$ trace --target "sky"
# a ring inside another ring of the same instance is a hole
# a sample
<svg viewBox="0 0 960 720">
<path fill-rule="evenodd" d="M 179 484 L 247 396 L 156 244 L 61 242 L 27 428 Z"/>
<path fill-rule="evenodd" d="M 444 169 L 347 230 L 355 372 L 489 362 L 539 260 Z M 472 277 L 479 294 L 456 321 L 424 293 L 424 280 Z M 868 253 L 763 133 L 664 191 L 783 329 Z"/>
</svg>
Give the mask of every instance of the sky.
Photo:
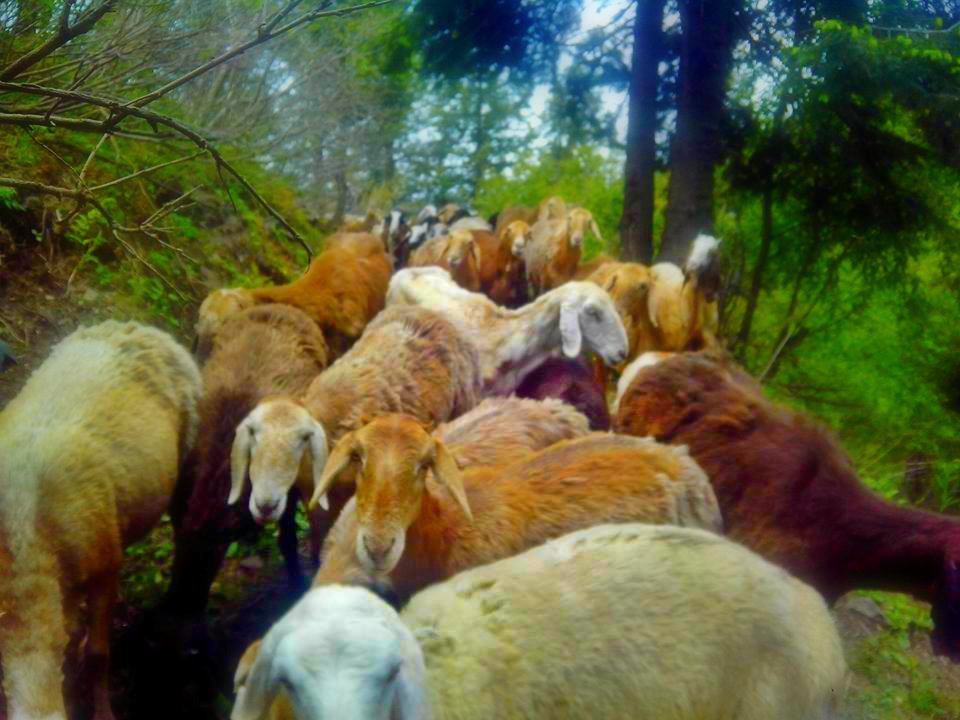
<svg viewBox="0 0 960 720">
<path fill-rule="evenodd" d="M 580 33 L 586 33 L 595 28 L 605 25 L 632 0 L 585 0 L 581 18 Z M 604 109 L 610 112 L 619 111 L 617 122 L 618 141 L 625 143 L 627 126 L 626 93 L 607 88 L 602 88 L 600 94 Z M 530 106 L 532 112 L 531 123 L 535 128 L 542 123 L 550 93 L 549 86 L 544 84 L 537 87 L 532 95 Z M 568 66 L 574 59 L 568 56 L 561 60 L 561 68 Z M 540 141 L 539 145 L 545 145 L 547 141 Z"/>
</svg>

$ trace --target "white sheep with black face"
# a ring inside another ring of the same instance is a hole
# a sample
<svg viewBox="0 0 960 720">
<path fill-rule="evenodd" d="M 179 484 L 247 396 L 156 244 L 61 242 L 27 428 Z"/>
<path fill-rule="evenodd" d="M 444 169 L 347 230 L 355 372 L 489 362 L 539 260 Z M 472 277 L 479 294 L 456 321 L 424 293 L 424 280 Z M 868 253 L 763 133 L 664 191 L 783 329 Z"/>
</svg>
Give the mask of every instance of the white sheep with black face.
<svg viewBox="0 0 960 720">
<path fill-rule="evenodd" d="M 577 357 L 583 350 L 596 352 L 608 365 L 614 366 L 624 360 L 628 351 L 628 341 L 623 323 L 608 293 L 591 282 L 571 282 L 545 294 L 533 302 L 518 309 L 502 308 L 480 293 L 470 292 L 459 286 L 444 269 L 433 267 L 406 268 L 393 276 L 388 290 L 387 305 L 417 305 L 443 313 L 462 328 L 479 348 L 485 395 L 510 395 L 526 372 L 549 355 L 561 350 L 567 357 Z"/>
</svg>

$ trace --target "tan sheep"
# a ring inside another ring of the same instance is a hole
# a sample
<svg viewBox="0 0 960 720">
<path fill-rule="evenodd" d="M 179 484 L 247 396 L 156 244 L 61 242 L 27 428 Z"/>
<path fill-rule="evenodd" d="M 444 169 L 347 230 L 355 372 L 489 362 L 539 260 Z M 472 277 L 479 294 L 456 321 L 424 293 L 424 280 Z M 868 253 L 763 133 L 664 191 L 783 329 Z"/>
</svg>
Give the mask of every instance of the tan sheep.
<svg viewBox="0 0 960 720">
<path fill-rule="evenodd" d="M 481 284 L 480 269 L 483 263 L 480 246 L 475 242 L 473 231 L 460 229 L 451 231 L 449 235 L 443 235 L 427 240 L 411 254 L 408 267 L 434 266 L 443 268 L 448 271 L 456 283 L 465 289 L 476 292 L 480 290 Z"/>
<path fill-rule="evenodd" d="M 582 208 L 574 208 L 563 219 L 540 219 L 532 226 L 532 239 L 526 244 L 525 253 L 526 271 L 531 297 L 537 297 L 543 292 L 555 289 L 573 278 L 578 265 L 586 232 L 591 229 L 602 242 L 602 236 L 590 212 Z"/>
<path fill-rule="evenodd" d="M 201 379 L 194 359 L 167 334 L 137 323 L 106 322 L 75 331 L 57 346 L 0 415 L 0 655 L 3 665 L 3 685 L 10 717 L 65 720 L 62 668 L 68 636 L 87 625 L 86 666 L 90 672 L 96 719 L 112 719 L 109 691 L 109 639 L 124 547 L 147 535 L 167 508 L 182 459 L 196 436 Z M 78 612 L 85 601 L 88 617 L 85 621 Z"/>
<path fill-rule="evenodd" d="M 629 343 L 629 353 L 624 363 L 628 362 L 641 353 L 655 349 L 661 345 L 658 331 L 651 322 L 648 307 L 648 295 L 651 284 L 651 270 L 641 263 L 609 262 L 603 264 L 589 276 L 587 280 L 604 288 L 611 297 L 624 323 Z"/>
<path fill-rule="evenodd" d="M 657 444 L 653 440 L 601 434 L 561 442 L 506 467 L 467 469 L 462 475 L 450 450 L 409 415 L 384 415 L 358 430 L 343 436 L 332 452 L 310 505 L 317 504 L 338 481 L 356 485 L 355 498 L 344 509 L 324 543 L 323 562 L 314 585 L 385 578 L 401 598 L 465 569 L 507 557 L 562 534 L 600 523 L 638 521 L 696 526 L 720 532 L 721 520 L 716 498 L 705 474 L 683 449 Z M 435 482 L 427 482 L 430 472 Z"/>
<path fill-rule="evenodd" d="M 252 490 L 249 504 L 251 513 L 261 522 L 278 519 L 283 513 L 290 488 L 297 482 L 304 498 L 310 497 L 327 461 L 328 445 L 382 413 L 403 412 L 435 425 L 472 409 L 480 400 L 480 371 L 476 347 L 449 321 L 440 314 L 418 307 L 388 308 L 373 321 L 356 346 L 313 381 L 302 398 L 283 396 L 262 400 L 237 427 L 231 458 L 231 505 L 240 498 L 249 468 Z M 353 489 L 343 486 L 333 499 L 335 509 L 347 501 Z M 329 522 L 336 517 L 336 512 L 326 516 Z"/>
<path fill-rule="evenodd" d="M 480 281 L 480 291 L 497 304 L 509 307 L 517 307 L 525 303 L 526 291 L 525 267 L 523 260 L 523 249 L 530 236 L 530 228 L 525 222 L 517 221 L 505 227 L 499 235 L 478 231 L 473 233 L 475 245 L 479 247 L 481 259 L 479 271 Z"/>
</svg>

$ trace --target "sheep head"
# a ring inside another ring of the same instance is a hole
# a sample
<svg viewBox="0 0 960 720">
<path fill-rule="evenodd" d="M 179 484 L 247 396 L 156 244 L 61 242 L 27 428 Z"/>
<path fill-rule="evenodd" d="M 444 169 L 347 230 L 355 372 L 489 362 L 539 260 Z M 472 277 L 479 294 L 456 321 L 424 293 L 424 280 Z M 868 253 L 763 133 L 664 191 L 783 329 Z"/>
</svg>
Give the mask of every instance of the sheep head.
<svg viewBox="0 0 960 720">
<path fill-rule="evenodd" d="M 295 483 L 301 471 L 301 464 L 307 457 L 311 461 L 315 487 L 319 480 L 327 458 L 327 439 L 323 426 L 300 404 L 289 398 L 268 398 L 257 405 L 237 427 L 231 453 L 231 489 L 228 504 L 235 504 L 242 494 L 248 470 L 252 488 L 249 504 L 250 512 L 259 524 L 279 519 L 285 509 L 288 493 Z"/>
<path fill-rule="evenodd" d="M 443 444 L 432 436 L 417 419 L 407 415 L 388 414 L 343 437 L 333 450 L 322 478 L 315 490 L 315 500 L 325 494 L 332 483 L 350 468 L 355 472 L 358 534 L 356 544 L 358 559 L 365 570 L 375 575 L 389 573 L 400 560 L 405 546 L 406 531 L 419 517 L 424 491 L 433 493 L 438 490 L 426 482 L 432 472 L 433 479 L 448 490 L 469 520 L 472 516 L 456 461 Z"/>
<path fill-rule="evenodd" d="M 213 344 L 216 334 L 229 318 L 255 305 L 255 300 L 250 291 L 244 288 L 224 288 L 215 290 L 208 294 L 199 307 L 197 321 L 195 325 L 196 335 L 194 349 L 197 356 L 200 360 L 205 359 L 212 350 Z"/>
<path fill-rule="evenodd" d="M 475 243 L 473 235 L 469 230 L 454 230 L 449 237 L 446 258 L 452 270 L 462 268 L 472 257 L 475 269 L 481 265 L 480 247 Z"/>
<path fill-rule="evenodd" d="M 231 716 L 232 720 L 257 720 L 266 717 L 272 703 L 281 691 L 291 702 L 294 712 L 288 716 L 319 718 L 355 718 L 359 720 L 427 720 L 430 716 L 424 685 L 425 670 L 422 653 L 416 640 L 391 607 L 363 588 L 333 585 L 311 590 L 273 626 L 262 640 L 248 648 L 241 659 L 235 678 L 236 699 Z"/>
<path fill-rule="evenodd" d="M 436 214 L 440 221 L 446 225 L 452 224 L 461 209 L 459 205 L 452 203 L 443 206 Z"/>
<path fill-rule="evenodd" d="M 537 216 L 537 221 L 546 220 L 561 220 L 565 219 L 567 213 L 565 200 L 557 196 L 552 196 L 543 200 L 538 207 Z"/>
<path fill-rule="evenodd" d="M 570 244 L 575 247 L 582 247 L 583 241 L 587 231 L 592 230 L 599 240 L 603 241 L 602 235 L 592 215 L 588 210 L 581 208 L 575 208 L 569 212 L 567 219 L 568 221 Z"/>
<path fill-rule="evenodd" d="M 501 232 L 501 238 L 505 237 L 510 247 L 511 253 L 515 258 L 522 259 L 524 256 L 525 245 L 532 240 L 532 231 L 530 225 L 523 221 L 515 221 L 507 225 Z"/>
<path fill-rule="evenodd" d="M 567 357 L 577 357 L 584 347 L 598 354 L 606 364 L 613 366 L 623 361 L 629 352 L 628 340 L 623 323 L 610 296 L 605 290 L 590 282 L 570 282 L 550 292 L 545 297 L 552 295 L 560 302 L 559 327 L 562 350 Z"/>
</svg>

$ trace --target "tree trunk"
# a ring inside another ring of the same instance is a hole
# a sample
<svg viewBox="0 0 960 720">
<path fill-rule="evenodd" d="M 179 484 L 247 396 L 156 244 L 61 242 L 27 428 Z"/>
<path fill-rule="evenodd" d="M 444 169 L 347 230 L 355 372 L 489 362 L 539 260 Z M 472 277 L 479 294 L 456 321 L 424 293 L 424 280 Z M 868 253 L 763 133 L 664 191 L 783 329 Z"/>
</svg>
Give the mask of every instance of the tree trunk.
<svg viewBox="0 0 960 720">
<path fill-rule="evenodd" d="M 662 53 L 662 19 L 665 0 L 638 0 L 634 31 L 629 97 L 623 214 L 620 221 L 621 255 L 623 259 L 649 263 L 653 257 L 653 236 L 654 190 L 657 121 L 656 106 L 658 78 L 658 66 Z"/>
<path fill-rule="evenodd" d="M 665 229 L 659 259 L 679 263 L 685 258 L 691 241 L 699 232 L 713 232 L 713 172 L 719 158 L 720 131 L 726 93 L 726 84 L 732 63 L 732 53 L 736 38 L 736 21 L 740 0 L 679 0 L 682 28 L 679 76 L 677 128 L 671 151 L 670 177 Z"/>
<path fill-rule="evenodd" d="M 741 360 L 745 354 L 752 327 L 752 321 L 757 307 L 763 279 L 768 262 L 772 241 L 772 205 L 773 199 L 772 178 L 769 178 L 762 196 L 762 227 L 761 244 L 756 264 L 752 274 L 750 291 L 747 300 L 747 304 L 735 344 L 737 355 Z"/>
</svg>

